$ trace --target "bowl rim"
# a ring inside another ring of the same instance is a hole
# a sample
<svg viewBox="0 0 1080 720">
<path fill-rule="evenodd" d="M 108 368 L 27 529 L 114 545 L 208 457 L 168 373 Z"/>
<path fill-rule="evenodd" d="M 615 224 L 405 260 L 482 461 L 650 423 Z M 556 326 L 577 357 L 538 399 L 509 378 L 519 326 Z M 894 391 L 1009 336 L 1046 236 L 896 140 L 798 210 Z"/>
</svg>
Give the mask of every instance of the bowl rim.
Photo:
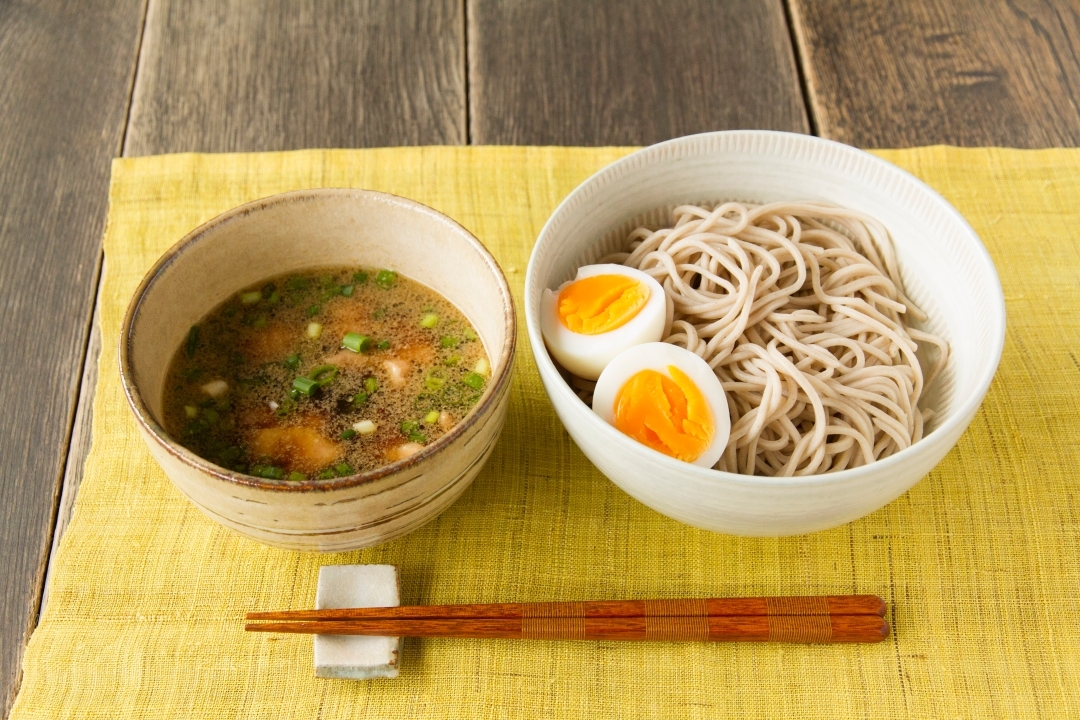
<svg viewBox="0 0 1080 720">
<path fill-rule="evenodd" d="M 484 245 L 474 234 L 452 218 L 420 202 L 386 192 L 354 188 L 312 188 L 291 191 L 257 199 L 227 210 L 193 229 L 166 251 L 147 272 L 131 297 L 121 325 L 118 353 L 121 386 L 136 420 L 145 432 L 163 449 L 183 464 L 224 482 L 264 490 L 282 492 L 327 492 L 360 486 L 413 468 L 451 445 L 498 403 L 511 376 L 516 347 L 516 311 L 513 296 L 501 267 Z M 504 301 L 503 306 L 505 340 L 496 363 L 492 364 L 492 378 L 480 399 L 465 417 L 447 433 L 412 456 L 362 473 L 330 479 L 310 479 L 302 481 L 272 480 L 227 470 L 204 459 L 172 440 L 161 424 L 154 419 L 137 386 L 131 358 L 134 338 L 132 330 L 147 295 L 166 271 L 213 232 L 261 210 L 292 203 L 359 197 L 378 203 L 400 207 L 422 214 L 454 231 L 480 255 L 495 279 Z"/>
<path fill-rule="evenodd" d="M 601 442 L 614 443 L 622 453 L 644 453 L 649 462 L 657 464 L 662 471 L 690 476 L 702 483 L 780 488 L 797 486 L 805 489 L 854 481 L 894 469 L 966 427 L 982 402 L 999 365 L 1004 345 L 1006 328 L 1006 309 L 999 276 L 987 249 L 966 219 L 934 189 L 908 171 L 858 148 L 816 136 L 773 130 L 725 130 L 682 136 L 639 149 L 605 166 L 581 182 L 553 211 L 538 235 L 527 265 L 523 298 L 530 345 L 542 379 L 555 378 L 558 382 L 544 383 L 554 405 L 570 412 L 581 411 L 589 433 L 595 433 Z M 559 373 L 548 353 L 541 334 L 537 304 L 530 299 L 537 282 L 535 262 L 538 252 L 562 222 L 562 216 L 588 200 L 603 186 L 620 181 L 645 167 L 671 158 L 705 157 L 734 151 L 718 145 L 724 142 L 735 143 L 744 142 L 742 154 L 754 153 L 782 159 L 791 155 L 779 148 L 785 143 L 803 143 L 812 151 L 829 151 L 845 154 L 875 170 L 904 180 L 916 191 L 920 192 L 973 242 L 973 254 L 990 273 L 996 302 L 986 309 L 991 314 L 992 330 L 990 340 L 994 350 L 995 359 L 977 381 L 975 388 L 933 432 L 898 453 L 870 464 L 830 473 L 786 476 L 747 475 L 697 466 L 677 460 L 637 443 L 605 422 L 577 397 Z"/>
</svg>

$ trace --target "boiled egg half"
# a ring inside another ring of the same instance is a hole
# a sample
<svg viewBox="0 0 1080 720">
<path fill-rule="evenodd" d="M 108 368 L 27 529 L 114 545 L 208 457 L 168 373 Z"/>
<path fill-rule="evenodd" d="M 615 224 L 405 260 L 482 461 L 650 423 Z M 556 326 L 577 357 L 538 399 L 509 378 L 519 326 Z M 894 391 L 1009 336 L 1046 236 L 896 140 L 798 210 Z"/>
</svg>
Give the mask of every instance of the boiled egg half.
<svg viewBox="0 0 1080 720">
<path fill-rule="evenodd" d="M 579 268 L 575 279 L 565 283 L 556 290 L 545 290 L 541 299 L 540 326 L 547 348 L 557 362 L 573 374 L 588 380 L 596 380 L 610 361 L 626 349 L 639 344 L 659 341 L 663 333 L 666 316 L 666 302 L 664 292 L 658 282 L 642 271 L 617 264 L 587 265 Z"/>
<path fill-rule="evenodd" d="M 609 363 L 597 381 L 593 397 L 593 409 L 601 418 L 624 434 L 646 446 L 671 457 L 703 467 L 713 467 L 724 452 L 730 433 L 730 419 L 726 395 L 718 378 L 703 359 L 685 349 L 662 341 L 635 346 L 621 353 Z"/>
</svg>

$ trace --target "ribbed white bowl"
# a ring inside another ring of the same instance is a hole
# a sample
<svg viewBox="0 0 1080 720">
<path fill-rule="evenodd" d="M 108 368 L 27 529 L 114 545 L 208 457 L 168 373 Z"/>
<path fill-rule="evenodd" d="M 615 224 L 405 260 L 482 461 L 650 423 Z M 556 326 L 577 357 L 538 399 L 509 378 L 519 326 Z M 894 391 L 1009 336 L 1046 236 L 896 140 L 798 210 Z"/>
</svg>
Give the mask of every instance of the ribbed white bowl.
<svg viewBox="0 0 1080 720">
<path fill-rule="evenodd" d="M 643 149 L 608 166 L 585 181 L 560 204 L 541 231 L 529 263 L 524 295 L 529 338 L 544 386 L 562 422 L 583 452 L 613 482 L 644 504 L 668 516 L 705 529 L 741 535 L 772 536 L 800 534 L 835 527 L 876 510 L 907 491 L 948 453 L 974 416 L 996 371 L 1004 341 L 1005 315 L 1003 295 L 993 263 L 975 232 L 958 212 L 929 187 L 905 171 L 858 149 L 816 137 L 768 131 L 729 131 L 683 137 Z M 822 200 L 869 213 L 883 222 L 892 234 L 908 295 L 931 317 L 925 327 L 946 337 L 953 349 L 945 374 L 927 391 L 926 402 L 938 412 L 926 437 L 900 453 L 871 465 L 835 473 L 794 478 L 752 477 L 700 468 L 668 458 L 629 439 L 601 420 L 566 385 L 547 354 L 540 331 L 538 313 L 542 291 L 568 280 L 579 265 L 591 263 L 619 246 L 630 228 L 679 204 L 740 200 L 760 202 Z"/>
</svg>

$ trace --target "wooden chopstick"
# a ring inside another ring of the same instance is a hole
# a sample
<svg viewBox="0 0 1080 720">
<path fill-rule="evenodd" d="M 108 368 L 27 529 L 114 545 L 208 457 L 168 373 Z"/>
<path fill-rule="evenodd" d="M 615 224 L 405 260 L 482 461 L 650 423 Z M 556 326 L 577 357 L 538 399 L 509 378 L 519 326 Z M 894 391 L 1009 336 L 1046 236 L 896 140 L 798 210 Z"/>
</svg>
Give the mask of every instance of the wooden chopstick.
<svg viewBox="0 0 1080 720">
<path fill-rule="evenodd" d="M 578 640 L 728 641 L 777 641 L 815 643 L 858 642 L 879 642 L 888 636 L 890 629 L 885 619 L 877 615 L 807 615 L 763 616 L 740 616 L 692 617 L 687 616 L 588 618 L 540 618 L 529 620 L 502 618 L 405 619 L 377 619 L 248 623 L 244 630 L 261 632 L 380 636 Z"/>
<path fill-rule="evenodd" d="M 247 613 L 250 620 L 288 620 L 293 622 L 246 623 L 245 630 L 263 632 L 391 636 L 574 640 L 742 641 L 777 641 L 819 643 L 844 642 L 878 642 L 886 638 L 891 630 L 884 618 L 884 602 L 875 596 L 815 596 L 776 598 L 738 598 L 497 604 L 268 612 Z"/>
<path fill-rule="evenodd" d="M 674 615 L 718 617 L 723 616 L 838 615 L 871 615 L 884 616 L 886 608 L 884 601 L 876 595 L 848 595 L 844 596 L 805 596 L 597 601 L 533 603 L 505 603 L 355 608 L 339 609 L 249 612 L 245 616 L 249 620 L 324 621 L 362 619 L 410 619 L 521 618 L 528 615 L 560 617 L 604 618 L 609 617 L 638 617 Z"/>
</svg>

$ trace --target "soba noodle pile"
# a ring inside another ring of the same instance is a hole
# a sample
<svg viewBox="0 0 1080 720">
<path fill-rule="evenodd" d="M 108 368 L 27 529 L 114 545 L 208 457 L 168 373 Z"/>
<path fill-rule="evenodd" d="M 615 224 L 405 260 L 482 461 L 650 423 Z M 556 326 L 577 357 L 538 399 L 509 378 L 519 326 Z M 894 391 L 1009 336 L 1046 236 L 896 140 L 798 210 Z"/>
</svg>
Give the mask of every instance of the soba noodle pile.
<svg viewBox="0 0 1080 720">
<path fill-rule="evenodd" d="M 629 251 L 602 259 L 641 269 L 662 284 L 668 299 L 664 340 L 696 352 L 714 369 L 728 395 L 732 424 L 730 439 L 717 469 L 747 474 L 807 475 L 853 468 L 893 454 L 919 440 L 931 412 L 917 406 L 924 389 L 945 363 L 949 347 L 943 339 L 909 326 L 904 319 L 925 320 L 925 315 L 906 298 L 887 231 L 878 221 L 861 213 L 817 202 L 777 203 L 760 206 L 730 202 L 711 209 L 687 205 L 674 209 L 674 227 L 656 230 L 637 228 L 627 238 Z M 916 354 L 918 342 L 937 346 L 936 360 L 925 375 Z"/>
</svg>

